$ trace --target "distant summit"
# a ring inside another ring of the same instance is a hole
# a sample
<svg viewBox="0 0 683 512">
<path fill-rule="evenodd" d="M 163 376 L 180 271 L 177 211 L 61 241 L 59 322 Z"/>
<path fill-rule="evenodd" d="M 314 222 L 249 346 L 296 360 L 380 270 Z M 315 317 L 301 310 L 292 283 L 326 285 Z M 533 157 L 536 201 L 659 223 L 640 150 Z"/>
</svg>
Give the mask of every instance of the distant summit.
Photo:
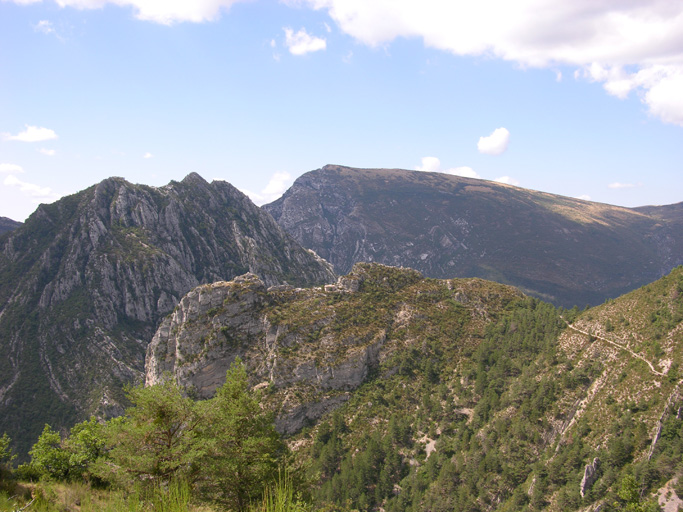
<svg viewBox="0 0 683 512">
<path fill-rule="evenodd" d="M 433 278 L 479 277 L 517 286 L 525 292 L 563 306 L 597 304 L 655 280 L 683 262 L 683 204 L 669 206 L 629 209 L 528 190 L 499 183 L 444 174 L 391 169 L 360 169 L 330 165 L 300 176 L 280 199 L 263 207 L 298 241 L 332 263 L 339 274 L 349 272 L 355 262 L 371 261 L 414 268 Z"/>
<path fill-rule="evenodd" d="M 13 230 L 17 228 L 23 224 L 13 220 L 6 217 L 0 217 L 0 235 Z"/>
</svg>

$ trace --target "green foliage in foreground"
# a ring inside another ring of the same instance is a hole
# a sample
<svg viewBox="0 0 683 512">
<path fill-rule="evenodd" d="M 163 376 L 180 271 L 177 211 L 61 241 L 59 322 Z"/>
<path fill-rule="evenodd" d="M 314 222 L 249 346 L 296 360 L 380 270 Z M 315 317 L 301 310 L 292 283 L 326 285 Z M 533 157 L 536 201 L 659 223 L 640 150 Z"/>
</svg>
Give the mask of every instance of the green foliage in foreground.
<svg viewBox="0 0 683 512">
<path fill-rule="evenodd" d="M 28 512 L 63 512 L 67 511 L 94 512 L 213 512 L 226 511 L 224 507 L 217 507 L 197 502 L 193 494 L 192 486 L 182 480 L 171 480 L 168 484 L 145 487 L 138 486 L 130 492 L 113 489 L 99 489 L 80 483 L 71 483 L 48 481 L 42 481 L 37 484 L 16 484 L 11 493 L 0 491 L 0 512 L 15 512 L 23 507 Z M 292 476 L 288 473 L 282 473 L 280 477 L 265 489 L 263 495 L 248 508 L 249 512 L 312 512 L 312 507 L 296 492 Z"/>
<path fill-rule="evenodd" d="M 0 465 L 11 462 L 14 457 L 11 451 L 10 446 L 10 439 L 8 435 L 4 434 L 0 439 Z"/>
<path fill-rule="evenodd" d="M 3 434 L 0 438 L 0 492 L 3 488 L 3 482 L 7 477 L 9 473 L 9 465 L 15 457 L 12 452 L 10 448 L 11 440 L 7 434 Z"/>
<path fill-rule="evenodd" d="M 160 511 L 190 510 L 190 502 L 216 505 L 222 510 L 243 511 L 262 498 L 269 503 L 277 503 L 277 496 L 292 495 L 292 479 L 281 481 L 280 487 L 269 488 L 277 480 L 278 470 L 286 461 L 287 452 L 274 427 L 271 416 L 261 410 L 258 394 L 250 393 L 245 368 L 238 359 L 227 372 L 226 381 L 213 399 L 197 402 L 183 395 L 182 390 L 170 380 L 156 386 L 131 388 L 127 394 L 132 404 L 124 416 L 100 424 L 94 419 L 75 425 L 64 439 L 48 425 L 30 451 L 31 462 L 20 467 L 17 472 L 21 477 L 76 484 L 88 482 L 96 487 L 120 490 L 122 498 L 118 504 L 97 505 L 103 510 Z M 32 510 L 51 510 L 48 505 L 53 501 L 41 494 L 33 507 L 38 507 L 42 499 L 47 507 Z M 0 446 L 5 454 L 6 436 Z"/>
</svg>

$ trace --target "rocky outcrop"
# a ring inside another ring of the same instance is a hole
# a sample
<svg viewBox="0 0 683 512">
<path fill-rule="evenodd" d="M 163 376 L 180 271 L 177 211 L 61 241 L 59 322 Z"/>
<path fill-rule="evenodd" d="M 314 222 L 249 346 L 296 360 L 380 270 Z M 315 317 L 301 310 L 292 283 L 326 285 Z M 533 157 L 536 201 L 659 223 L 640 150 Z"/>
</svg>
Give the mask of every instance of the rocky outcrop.
<svg viewBox="0 0 683 512">
<path fill-rule="evenodd" d="M 266 403 L 276 414 L 276 426 L 281 432 L 291 434 L 348 400 L 351 393 L 367 380 L 368 376 L 395 352 L 400 345 L 422 342 L 417 338 L 401 339 L 394 333 L 409 331 L 416 307 L 409 304 L 437 292 L 431 286 L 437 286 L 439 299 L 435 302 L 445 309 L 462 307 L 453 297 L 462 295 L 477 283 L 446 281 L 437 284 L 426 282 L 417 271 L 370 264 L 357 264 L 349 275 L 340 277 L 335 285 L 309 289 L 274 287 L 269 288 L 255 275 L 247 274 L 230 281 L 199 286 L 184 296 L 172 314 L 164 319 L 147 350 L 146 363 L 146 385 L 152 385 L 170 377 L 188 390 L 189 395 L 208 399 L 224 381 L 227 369 L 238 356 L 246 363 L 253 385 L 264 390 Z M 497 297 L 520 298 L 519 293 L 507 287 L 494 288 Z M 469 314 L 476 318 L 481 305 L 473 301 Z M 390 307 L 394 313 L 372 313 L 373 306 L 381 312 Z M 494 307 L 498 299 L 491 297 L 486 306 Z M 427 314 L 423 313 L 417 317 L 423 322 Z M 387 372 L 397 371 L 387 367 Z"/>
<path fill-rule="evenodd" d="M 195 173 L 159 188 L 131 184 L 120 178 L 110 178 L 84 191 L 49 205 L 41 205 L 24 225 L 0 239 L 0 348 L 4 356 L 0 362 L 0 432 L 7 431 L 13 439 L 34 442 L 46 421 L 56 428 L 91 413 L 112 414 L 121 413 L 122 384 L 142 379 L 145 350 L 162 318 L 172 311 L 184 294 L 202 283 L 227 280 L 248 272 L 258 273 L 265 286 L 289 284 L 297 286 L 322 285 L 336 281 L 330 265 L 292 240 L 271 218 L 227 182 L 208 183 Z"/>
<path fill-rule="evenodd" d="M 264 207 L 282 227 L 304 246 L 312 249 L 333 264 L 339 274 L 347 273 L 357 261 L 368 261 L 414 268 L 432 278 L 479 277 L 517 286 L 525 292 L 565 307 L 598 304 L 657 279 L 683 262 L 683 205 L 629 209 L 527 190 L 498 183 L 443 174 L 390 169 L 359 169 L 329 165 L 301 176 L 280 199 Z"/>
<path fill-rule="evenodd" d="M 598 471 L 600 466 L 600 461 L 598 457 L 595 457 L 591 463 L 587 465 L 584 470 L 584 474 L 580 484 L 580 494 L 583 499 L 586 494 L 592 487 L 599 477 Z"/>
</svg>

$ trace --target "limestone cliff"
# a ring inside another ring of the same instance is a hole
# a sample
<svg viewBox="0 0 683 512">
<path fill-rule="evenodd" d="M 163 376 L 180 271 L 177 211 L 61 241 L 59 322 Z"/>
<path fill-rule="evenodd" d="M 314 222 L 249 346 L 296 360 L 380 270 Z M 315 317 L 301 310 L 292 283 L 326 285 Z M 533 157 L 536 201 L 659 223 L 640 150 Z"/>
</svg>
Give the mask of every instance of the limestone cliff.
<svg viewBox="0 0 683 512">
<path fill-rule="evenodd" d="M 232 281 L 208 284 L 196 288 L 184 296 L 172 314 L 164 319 L 147 350 L 146 365 L 146 384 L 152 385 L 165 378 L 174 378 L 193 396 L 207 399 L 225 379 L 226 370 L 238 355 L 247 364 L 253 385 L 265 390 L 266 404 L 277 412 L 276 424 L 281 433 L 293 433 L 345 401 L 376 370 L 404 348 L 422 345 L 424 337 L 437 330 L 444 338 L 456 333 L 441 331 L 453 322 L 464 323 L 460 338 L 449 342 L 465 348 L 475 333 L 480 336 L 489 317 L 495 317 L 503 305 L 523 297 L 517 290 L 477 280 L 455 280 L 436 282 L 423 279 L 417 271 L 372 264 L 357 264 L 349 275 L 340 277 L 336 285 L 307 289 L 282 286 L 269 288 L 255 275 L 247 274 Z M 385 365 L 384 372 L 396 372 L 397 363 Z M 421 326 L 426 318 L 433 322 L 427 327 Z"/>
<path fill-rule="evenodd" d="M 120 178 L 110 178 L 86 190 L 49 205 L 41 205 L 23 226 L 0 239 L 0 346 L 3 356 L 0 362 L 0 431 L 7 431 L 12 438 L 32 443 L 46 421 L 58 428 L 90 413 L 115 414 L 121 411 L 121 385 L 142 378 L 145 350 L 162 317 L 170 313 L 183 295 L 201 283 L 230 279 L 249 271 L 257 273 L 268 286 L 286 283 L 298 286 L 329 283 L 336 279 L 328 264 L 290 239 L 270 217 L 254 205 L 246 196 L 226 182 L 208 183 L 193 173 L 182 180 L 160 188 L 131 184 Z"/>
</svg>

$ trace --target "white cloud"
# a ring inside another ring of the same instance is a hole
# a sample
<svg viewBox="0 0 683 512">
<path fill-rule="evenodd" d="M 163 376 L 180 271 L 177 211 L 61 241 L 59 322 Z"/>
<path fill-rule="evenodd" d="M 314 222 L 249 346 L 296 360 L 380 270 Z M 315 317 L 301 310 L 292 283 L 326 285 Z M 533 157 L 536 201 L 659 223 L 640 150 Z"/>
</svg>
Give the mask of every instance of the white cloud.
<svg viewBox="0 0 683 512">
<path fill-rule="evenodd" d="M 363 43 L 372 46 L 386 45 L 397 38 L 421 38 L 426 46 L 459 55 L 495 57 L 530 67 L 555 69 L 559 66 L 577 67 L 583 70 L 579 75 L 601 82 L 609 93 L 623 98 L 635 90 L 651 114 L 667 122 L 683 126 L 683 101 L 677 92 L 683 82 L 683 2 L 668 0 L 576 0 L 562 2 L 555 0 L 489 0 L 477 2 L 451 2 L 432 0 L 281 0 L 284 5 L 326 10 L 341 30 Z M 110 4 L 132 8 L 137 18 L 169 25 L 178 22 L 202 22 L 214 20 L 236 3 L 249 0 L 56 0 L 57 6 L 81 9 L 95 9 Z M 325 40 L 308 36 L 305 31 L 300 31 L 304 39 L 307 35 L 313 48 L 324 49 Z M 589 72 L 594 65 L 608 71 L 598 79 Z M 8 0 L 24 6 L 43 0 Z M 307 44 L 301 43 L 301 52 L 306 53 Z"/>
<path fill-rule="evenodd" d="M 4 163 L 0 163 L 0 173 L 23 173 L 24 171 L 22 167 L 16 164 Z"/>
<path fill-rule="evenodd" d="M 586 200 L 584 201 L 589 201 L 591 200 L 591 196 L 585 194 L 577 197 L 577 199 Z"/>
<path fill-rule="evenodd" d="M 503 177 L 496 178 L 494 181 L 499 183 L 511 185 L 515 186 L 519 186 L 520 182 L 517 180 L 509 176 L 501 176 Z"/>
<path fill-rule="evenodd" d="M 26 130 L 15 135 L 4 133 L 3 136 L 6 140 L 29 142 L 37 142 L 55 139 L 59 138 L 53 130 L 41 127 L 32 126 L 26 125 Z"/>
<path fill-rule="evenodd" d="M 481 178 L 471 167 L 463 166 L 442 170 L 439 158 L 435 157 L 423 157 L 421 160 L 422 165 L 414 167 L 416 171 L 429 172 L 437 172 L 465 177 L 481 179 Z"/>
<path fill-rule="evenodd" d="M 506 128 L 501 127 L 496 129 L 488 137 L 480 137 L 477 146 L 480 153 L 492 155 L 499 155 L 506 151 L 509 143 L 510 133 Z"/>
<path fill-rule="evenodd" d="M 154 155 L 149 152 L 146 152 L 143 156 L 144 159 L 150 159 L 154 157 Z"/>
<path fill-rule="evenodd" d="M 49 20 L 41 20 L 34 26 L 34 31 L 39 32 L 49 35 L 50 34 L 56 34 L 54 27 Z"/>
<path fill-rule="evenodd" d="M 343 32 L 370 46 L 386 45 L 397 38 L 421 38 L 426 46 L 446 51 L 456 55 L 496 57 L 528 67 L 555 69 L 559 66 L 568 66 L 584 70 L 574 76 L 590 78 L 603 84 L 608 93 L 623 97 L 636 90 L 651 114 L 667 122 L 683 126 L 683 95 L 677 92 L 683 89 L 683 2 L 667 0 L 574 0 L 567 2 L 552 0 L 489 0 L 478 2 L 445 2 L 441 0 L 372 0 L 302 0 L 315 9 L 325 9 Z M 599 68 L 604 71 L 599 77 L 592 72 Z"/>
<path fill-rule="evenodd" d="M 632 183 L 628 183 L 614 182 L 615 183 L 610 183 L 607 188 L 616 189 L 623 189 L 634 188 L 641 185 L 637 185 Z"/>
<path fill-rule="evenodd" d="M 424 157 L 421 159 L 422 165 L 420 166 L 416 166 L 415 170 L 419 171 L 430 172 L 439 172 L 441 164 L 439 158 L 435 157 Z"/>
<path fill-rule="evenodd" d="M 325 39 L 309 35 L 304 28 L 295 33 L 291 28 L 284 28 L 286 40 L 285 44 L 293 55 L 303 55 L 309 53 L 326 49 L 326 41 Z"/>
<path fill-rule="evenodd" d="M 70 7 L 78 9 L 97 9 L 109 4 L 133 8 L 136 18 L 162 24 L 169 25 L 179 22 L 201 22 L 212 21 L 218 18 L 222 10 L 228 10 L 233 4 L 250 0 L 194 0 L 190 1 L 184 0 L 55 0 L 60 7 Z M 9 0 L 21 5 L 41 2 L 43 0 Z"/>
<path fill-rule="evenodd" d="M 60 198 L 60 196 L 52 191 L 49 187 L 43 187 L 30 183 L 25 182 L 20 180 L 13 175 L 8 175 L 3 182 L 5 186 L 17 187 L 21 193 L 30 198 L 35 203 L 45 203 L 52 202 Z"/>
<path fill-rule="evenodd" d="M 246 189 L 239 189 L 245 194 L 256 204 L 259 206 L 276 200 L 290 187 L 293 182 L 292 176 L 287 172 L 276 172 L 271 177 L 268 183 L 260 193 L 256 193 Z"/>
<path fill-rule="evenodd" d="M 287 172 L 277 172 L 272 175 L 268 183 L 262 192 L 267 198 L 272 197 L 271 201 L 274 200 L 282 195 L 293 182 L 291 175 Z"/>
<path fill-rule="evenodd" d="M 39 151 L 40 153 L 51 157 L 56 155 L 56 150 L 52 149 L 41 148 Z"/>
</svg>

